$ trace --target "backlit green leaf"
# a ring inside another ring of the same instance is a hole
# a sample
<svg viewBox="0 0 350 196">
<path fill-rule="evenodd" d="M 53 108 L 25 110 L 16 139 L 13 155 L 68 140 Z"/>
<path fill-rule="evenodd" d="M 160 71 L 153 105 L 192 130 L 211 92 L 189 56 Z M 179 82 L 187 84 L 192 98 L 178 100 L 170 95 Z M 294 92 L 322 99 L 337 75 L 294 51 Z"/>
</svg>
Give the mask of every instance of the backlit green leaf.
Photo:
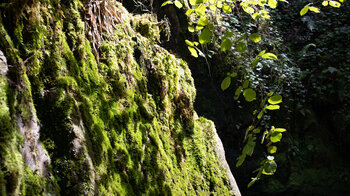
<svg viewBox="0 0 350 196">
<path fill-rule="evenodd" d="M 275 172 L 277 168 L 277 165 L 275 161 L 269 161 L 265 163 L 264 166 L 263 171 L 262 173 L 266 175 L 273 175 Z"/>
<path fill-rule="evenodd" d="M 195 48 L 191 47 L 188 47 L 189 51 L 190 51 L 191 55 L 197 58 L 198 56 L 198 54 Z"/>
<path fill-rule="evenodd" d="M 268 0 L 268 4 L 272 9 L 273 7 L 273 9 L 277 7 L 277 1 L 275 0 Z"/>
<path fill-rule="evenodd" d="M 327 6 L 328 5 L 328 1 L 323 1 L 322 4 L 323 6 Z"/>
<path fill-rule="evenodd" d="M 200 25 L 197 25 L 196 28 L 196 30 L 202 30 L 204 27 Z"/>
<path fill-rule="evenodd" d="M 329 5 L 332 5 L 330 6 L 338 8 L 342 5 L 338 2 L 336 1 L 329 1 Z"/>
<path fill-rule="evenodd" d="M 282 137 L 282 133 L 278 132 L 273 132 L 270 137 L 270 141 L 274 143 L 275 143 L 280 141 Z"/>
<path fill-rule="evenodd" d="M 222 81 L 221 85 L 221 89 L 224 90 L 225 90 L 230 86 L 231 82 L 231 77 L 227 77 Z"/>
<path fill-rule="evenodd" d="M 308 11 L 309 10 L 309 6 L 305 6 L 300 12 L 301 17 L 302 16 L 305 15 Z"/>
<path fill-rule="evenodd" d="M 256 99 L 256 93 L 253 89 L 249 88 L 250 89 L 245 89 L 243 93 L 244 98 L 245 96 L 246 101 L 250 102 Z"/>
<path fill-rule="evenodd" d="M 164 2 L 161 6 L 162 7 L 169 4 L 173 4 L 173 2 L 169 1 Z"/>
<path fill-rule="evenodd" d="M 194 14 L 194 9 L 188 9 L 185 14 L 188 16 L 192 14 L 193 12 Z"/>
<path fill-rule="evenodd" d="M 261 55 L 265 54 L 266 50 L 261 51 L 258 55 L 259 56 L 263 56 Z"/>
<path fill-rule="evenodd" d="M 182 3 L 179 1 L 175 1 L 174 3 L 176 7 L 178 7 L 180 10 L 183 6 Z"/>
<path fill-rule="evenodd" d="M 268 105 L 266 108 L 266 109 L 271 110 L 276 110 L 280 108 L 280 106 L 278 105 Z"/>
<path fill-rule="evenodd" d="M 200 16 L 205 16 L 206 6 L 204 4 L 200 4 L 195 10 L 196 13 Z"/>
<path fill-rule="evenodd" d="M 212 37 L 212 32 L 208 29 L 204 29 L 200 35 L 199 37 L 199 41 L 201 44 L 205 44 L 210 42 Z"/>
<path fill-rule="evenodd" d="M 193 47 L 194 45 L 194 43 L 188 40 L 185 40 L 185 43 L 189 46 Z"/>
<path fill-rule="evenodd" d="M 189 32 L 194 32 L 194 30 L 195 30 L 193 26 L 189 26 L 188 28 Z"/>
<path fill-rule="evenodd" d="M 278 104 L 282 102 L 282 96 L 280 95 L 275 95 L 273 96 L 268 99 L 268 102 L 273 105 Z"/>
<path fill-rule="evenodd" d="M 229 7 L 231 6 L 227 4 L 223 4 L 222 9 L 225 13 L 231 13 L 232 11 L 231 7 Z"/>
<path fill-rule="evenodd" d="M 236 46 L 237 53 L 238 52 L 244 52 L 246 49 L 246 44 L 242 42 L 239 42 Z"/>
<path fill-rule="evenodd" d="M 287 130 L 283 128 L 276 128 L 275 127 L 274 132 L 285 132 Z"/>
<path fill-rule="evenodd" d="M 276 153 L 277 149 L 277 147 L 275 146 L 269 146 L 267 150 L 269 154 L 273 154 Z"/>
<path fill-rule="evenodd" d="M 192 6 L 196 5 L 196 0 L 189 0 L 189 1 Z"/>
<path fill-rule="evenodd" d="M 200 19 L 198 21 L 198 25 L 205 26 L 209 23 L 208 19 L 204 16 L 205 17 L 200 17 Z"/>
<path fill-rule="evenodd" d="M 310 5 L 309 10 L 316 13 L 320 13 L 320 9 L 316 7 L 311 6 Z"/>
<path fill-rule="evenodd" d="M 228 51 L 231 49 L 232 45 L 232 44 L 231 40 L 226 38 L 226 39 L 223 40 L 221 44 L 221 49 L 223 52 Z"/>
<path fill-rule="evenodd" d="M 261 39 L 261 37 L 258 33 L 254 33 L 250 35 L 249 36 L 250 40 L 254 42 L 254 43 L 258 43 Z"/>
<path fill-rule="evenodd" d="M 277 56 L 272 53 L 266 53 L 264 54 L 260 57 L 267 59 L 277 60 Z"/>
</svg>

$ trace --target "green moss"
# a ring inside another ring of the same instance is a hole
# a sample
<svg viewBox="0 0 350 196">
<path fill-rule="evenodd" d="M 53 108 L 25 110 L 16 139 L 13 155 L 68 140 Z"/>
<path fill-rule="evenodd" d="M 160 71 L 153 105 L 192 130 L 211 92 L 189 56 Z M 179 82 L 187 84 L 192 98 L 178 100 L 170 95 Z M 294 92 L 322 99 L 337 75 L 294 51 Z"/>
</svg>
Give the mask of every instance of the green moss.
<svg viewBox="0 0 350 196">
<path fill-rule="evenodd" d="M 60 190 L 66 194 L 137 195 L 229 195 L 227 175 L 219 163 L 214 150 L 214 129 L 212 123 L 203 118 L 197 119 L 193 107 L 196 92 L 190 70 L 185 62 L 175 57 L 154 43 L 159 39 L 159 31 L 156 19 L 152 15 L 134 16 L 129 14 L 116 2 L 123 24 L 115 24 L 114 34 L 104 38 L 111 41 L 102 42 L 99 52 L 99 63 L 92 51 L 92 41 L 86 38 L 83 18 L 85 6 L 76 0 L 61 6 L 51 1 L 38 3 L 32 6 L 33 12 L 26 13 L 27 17 L 20 17 L 15 32 L 10 35 L 16 37 L 16 50 L 20 50 L 21 58 L 26 58 L 28 54 L 36 53 L 26 64 L 29 69 L 27 78 L 26 73 L 21 73 L 26 84 L 24 94 L 29 97 L 28 102 L 34 105 L 41 124 L 41 139 L 49 151 L 52 162 L 50 172 L 53 179 L 42 178 L 24 168 L 21 159 L 18 137 L 11 132 L 12 141 L 16 141 L 11 148 L 18 148 L 12 154 L 8 150 L 7 167 L 14 177 L 13 190 L 22 190 L 23 194 L 42 194 L 41 190 Z M 7 172 L 0 174 L 0 187 L 7 187 Z M 7 114 L 7 122 L 11 122 L 11 116 Z M 58 188 L 50 188 L 51 184 L 57 184 Z M 1 22 L 2 32 L 7 33 Z M 27 111 L 24 103 L 22 112 Z M 24 98 L 19 100 L 18 104 L 23 103 Z M 5 130 L 15 130 L 12 126 Z M 22 44 L 23 39 L 23 48 L 17 46 Z M 29 19 L 35 23 L 28 23 Z M 33 39 L 30 43 L 27 38 Z"/>
</svg>

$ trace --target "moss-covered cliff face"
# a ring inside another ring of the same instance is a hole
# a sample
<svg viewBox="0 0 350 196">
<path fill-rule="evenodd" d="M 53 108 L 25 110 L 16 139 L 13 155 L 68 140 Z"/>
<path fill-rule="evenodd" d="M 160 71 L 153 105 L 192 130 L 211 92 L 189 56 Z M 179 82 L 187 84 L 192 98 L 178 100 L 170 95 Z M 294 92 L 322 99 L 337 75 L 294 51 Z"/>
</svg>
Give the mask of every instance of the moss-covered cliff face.
<svg viewBox="0 0 350 196">
<path fill-rule="evenodd" d="M 176 58 L 158 45 L 159 32 L 157 20 L 152 15 L 132 16 L 120 4 L 113 1 L 99 1 L 83 2 L 76 0 L 12 0 L 0 5 L 0 78 L 0 194 L 5 195 L 38 195 L 42 194 L 83 195 L 226 195 L 238 194 L 233 177 L 225 163 L 222 146 L 212 122 L 198 116 L 192 107 L 196 93 L 190 71 L 184 61 Z"/>
</svg>

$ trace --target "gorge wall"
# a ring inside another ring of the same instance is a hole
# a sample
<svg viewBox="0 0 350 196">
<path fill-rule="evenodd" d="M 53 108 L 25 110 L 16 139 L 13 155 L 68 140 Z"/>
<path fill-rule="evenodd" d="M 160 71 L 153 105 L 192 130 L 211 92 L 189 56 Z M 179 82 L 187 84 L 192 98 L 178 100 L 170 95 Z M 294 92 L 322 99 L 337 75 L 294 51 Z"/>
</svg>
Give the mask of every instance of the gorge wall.
<svg viewBox="0 0 350 196">
<path fill-rule="evenodd" d="M 140 195 L 240 195 L 239 191 L 226 161 L 222 145 L 212 122 L 196 114 L 193 107 L 196 92 L 190 70 L 184 61 L 176 57 L 158 45 L 160 24 L 153 15 L 131 15 L 118 2 L 106 0 L 98 1 L 60 0 L 8 0 L 0 6 L 0 194 L 5 195 Z"/>
</svg>

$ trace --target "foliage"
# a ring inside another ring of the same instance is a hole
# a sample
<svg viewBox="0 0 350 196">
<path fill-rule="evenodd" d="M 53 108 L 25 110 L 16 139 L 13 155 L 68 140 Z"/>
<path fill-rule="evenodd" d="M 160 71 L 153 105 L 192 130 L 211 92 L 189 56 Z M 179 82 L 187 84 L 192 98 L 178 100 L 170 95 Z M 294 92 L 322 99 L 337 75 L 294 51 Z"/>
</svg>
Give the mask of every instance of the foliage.
<svg viewBox="0 0 350 196">
<path fill-rule="evenodd" d="M 258 127 L 265 110 L 277 110 L 281 108 L 278 104 L 282 102 L 282 95 L 272 95 L 278 88 L 282 93 L 283 82 L 290 83 L 295 81 L 288 77 L 296 73 L 300 73 L 298 69 L 285 66 L 289 72 L 287 76 L 284 73 L 283 66 L 290 60 L 282 53 L 278 55 L 273 53 L 281 53 L 277 49 L 282 49 L 280 46 L 273 48 L 274 52 L 268 52 L 265 50 L 270 48 L 268 42 L 271 38 L 269 34 L 274 31 L 269 25 L 270 13 L 271 9 L 275 9 L 278 3 L 274 0 L 264 1 L 240 1 L 226 2 L 218 0 L 206 1 L 197 1 L 193 0 L 181 2 L 183 5 L 179 6 L 179 1 L 175 2 L 178 8 L 187 7 L 186 14 L 190 20 L 188 30 L 198 35 L 199 42 L 201 47 L 198 46 L 198 42 L 186 40 L 187 44 L 192 56 L 196 57 L 201 56 L 211 58 L 211 53 L 209 48 L 213 48 L 218 53 L 226 53 L 230 54 L 235 58 L 233 61 L 235 65 L 234 71 L 228 73 L 221 84 L 221 89 L 224 90 L 228 89 L 232 83 L 232 79 L 239 75 L 241 78 L 242 85 L 235 90 L 235 100 L 238 100 L 243 90 L 243 96 L 247 102 L 251 102 L 257 99 L 256 86 L 265 84 L 257 77 L 261 64 L 273 65 L 275 60 L 279 66 L 278 70 L 283 70 L 271 80 L 273 84 L 269 88 L 274 88 L 274 90 L 261 90 L 260 94 L 266 94 L 270 91 L 269 95 L 265 97 L 261 95 L 258 109 L 253 112 L 254 117 L 252 125 L 247 130 L 244 147 L 236 165 L 240 166 L 245 159 L 246 155 L 252 155 L 255 145 L 256 135 L 246 138 L 248 133 Z M 272 154 L 277 151 L 277 147 L 270 145 L 281 140 L 283 134 L 271 127 L 270 131 L 266 131 L 261 135 L 262 139 L 262 144 L 265 139 L 270 139 L 266 146 L 268 154 Z M 271 173 L 263 172 L 266 164 L 274 164 L 273 168 L 277 167 L 276 162 L 267 158 L 262 163 L 257 177 L 252 179 L 248 186 L 251 186 L 255 181 L 259 179 L 261 174 L 269 175 L 274 173 L 275 169 Z M 320 14 L 320 10 L 311 3 L 305 6 L 300 12 L 301 17 L 309 11 Z M 325 1 L 321 4 L 324 6 L 329 3 L 332 7 L 339 7 L 343 1 L 338 2 L 334 1 Z M 165 2 L 163 6 L 173 3 L 171 2 Z M 241 25 L 235 28 L 239 22 Z M 277 56 L 281 56 L 279 60 Z M 266 128 L 266 123 L 263 124 Z M 275 69 L 270 67 L 271 70 Z"/>
</svg>

